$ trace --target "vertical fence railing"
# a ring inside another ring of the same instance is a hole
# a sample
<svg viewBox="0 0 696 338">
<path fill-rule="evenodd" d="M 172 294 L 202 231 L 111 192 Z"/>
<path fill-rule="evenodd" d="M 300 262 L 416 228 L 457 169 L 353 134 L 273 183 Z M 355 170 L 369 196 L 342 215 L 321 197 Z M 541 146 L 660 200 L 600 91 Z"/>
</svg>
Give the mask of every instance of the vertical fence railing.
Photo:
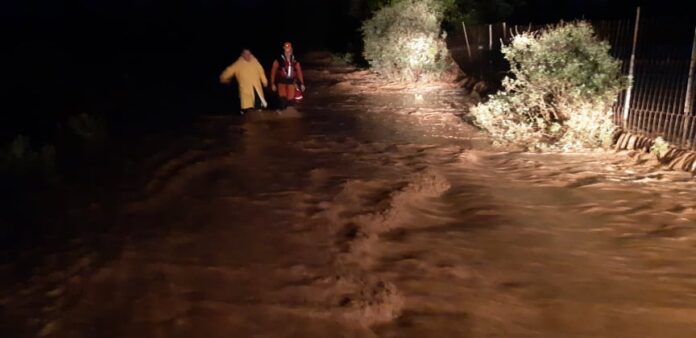
<svg viewBox="0 0 696 338">
<path fill-rule="evenodd" d="M 689 71 L 688 76 L 683 114 L 682 142 L 689 143 L 689 146 L 693 146 L 692 139 L 689 138 L 689 129 L 691 124 L 690 118 L 692 115 L 694 104 L 693 90 L 694 80 L 694 76 L 696 65 L 696 29 L 695 27 L 690 62 Z"/>
<path fill-rule="evenodd" d="M 683 148 L 694 148 L 694 137 L 691 133 L 693 106 L 688 103 L 692 94 L 689 82 L 693 83 L 693 75 L 689 73 L 689 61 L 694 49 L 691 42 L 696 38 L 693 25 L 685 30 L 686 25 L 666 25 L 663 20 L 648 20 L 641 24 L 638 46 L 636 54 L 636 66 L 633 85 L 634 93 L 633 98 L 621 108 L 630 113 L 624 121 L 624 129 L 651 137 L 662 137 L 668 141 Z M 687 39 L 690 48 L 685 48 Z"/>
<path fill-rule="evenodd" d="M 696 149 L 696 72 L 696 28 L 692 22 L 679 22 L 663 19 L 642 18 L 638 7 L 633 20 L 597 21 L 592 22 L 598 36 L 610 43 L 612 55 L 622 61 L 622 73 L 632 79 L 631 85 L 618 96 L 614 109 L 614 122 L 628 131 L 651 137 L 662 137 L 669 142 L 683 148 Z M 481 25 L 462 25 L 462 35 L 450 35 L 450 49 L 465 73 L 495 81 L 500 81 L 510 68 L 499 50 L 515 36 L 523 33 L 534 32 L 548 26 L 544 25 L 498 23 Z"/>
<path fill-rule="evenodd" d="M 632 50 L 630 59 L 629 64 L 629 73 L 628 77 L 629 83 L 628 87 L 626 90 L 625 97 L 624 101 L 628 103 L 624 107 L 622 114 L 622 120 L 624 128 L 627 128 L 628 122 L 628 118 L 630 107 L 631 98 L 633 86 L 634 73 L 635 63 L 635 56 L 639 29 L 640 17 L 640 7 L 638 7 L 636 13 L 636 17 L 634 26 L 634 30 L 632 44 Z"/>
</svg>

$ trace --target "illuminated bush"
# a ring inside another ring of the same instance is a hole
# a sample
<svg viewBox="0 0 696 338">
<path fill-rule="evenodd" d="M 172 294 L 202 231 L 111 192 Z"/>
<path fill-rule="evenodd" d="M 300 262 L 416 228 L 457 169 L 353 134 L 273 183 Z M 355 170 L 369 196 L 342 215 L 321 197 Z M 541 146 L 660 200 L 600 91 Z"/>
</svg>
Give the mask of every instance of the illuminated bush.
<svg viewBox="0 0 696 338">
<path fill-rule="evenodd" d="M 627 84 L 627 79 L 620 73 L 620 62 L 609 55 L 610 44 L 597 38 L 591 26 L 583 21 L 569 24 L 563 24 L 535 33 L 517 35 L 511 43 L 503 48 L 503 53 L 511 66 L 511 75 L 503 80 L 503 90 L 493 95 L 487 102 L 480 104 L 471 110 L 476 124 L 491 133 L 499 143 L 511 143 L 524 145 L 530 148 L 552 148 L 570 149 L 589 148 L 609 145 L 614 127 L 612 120 L 612 107 L 621 89 Z"/>
<path fill-rule="evenodd" d="M 433 0 L 404 0 L 395 2 L 378 10 L 373 17 L 365 22 L 362 28 L 364 43 L 364 57 L 369 62 L 372 69 L 391 80 L 432 80 L 440 78 L 452 70 L 455 66 L 447 50 L 443 35 L 441 35 L 441 26 L 444 10 L 441 1 Z"/>
<path fill-rule="evenodd" d="M 662 137 L 657 137 L 654 142 L 650 149 L 650 152 L 655 155 L 658 159 L 662 159 L 668 152 L 669 151 L 671 146 L 669 142 L 665 141 Z"/>
</svg>

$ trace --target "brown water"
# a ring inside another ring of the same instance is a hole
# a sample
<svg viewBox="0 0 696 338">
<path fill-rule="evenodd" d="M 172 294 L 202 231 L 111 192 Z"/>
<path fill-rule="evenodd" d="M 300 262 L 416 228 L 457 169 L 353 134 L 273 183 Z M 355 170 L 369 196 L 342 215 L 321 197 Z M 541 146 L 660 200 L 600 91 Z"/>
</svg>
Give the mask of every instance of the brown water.
<svg viewBox="0 0 696 338">
<path fill-rule="evenodd" d="M 51 255 L 33 277 L 1 292 L 2 322 L 10 336 L 83 337 L 696 337 L 696 204 L 693 179 L 686 174 L 662 171 L 648 163 L 635 163 L 623 154 L 609 153 L 546 155 L 491 150 L 481 135 L 455 117 L 468 102 L 462 91 L 439 87 L 422 93 L 405 90 L 378 91 L 355 73 L 350 83 L 332 84 L 350 76 L 310 73 L 317 80 L 300 112 L 256 113 L 242 119 L 229 116 L 202 120 L 192 141 L 163 150 L 141 166 L 153 169 L 145 186 L 109 220 L 125 229 L 106 236 L 111 248 L 77 250 Z"/>
</svg>

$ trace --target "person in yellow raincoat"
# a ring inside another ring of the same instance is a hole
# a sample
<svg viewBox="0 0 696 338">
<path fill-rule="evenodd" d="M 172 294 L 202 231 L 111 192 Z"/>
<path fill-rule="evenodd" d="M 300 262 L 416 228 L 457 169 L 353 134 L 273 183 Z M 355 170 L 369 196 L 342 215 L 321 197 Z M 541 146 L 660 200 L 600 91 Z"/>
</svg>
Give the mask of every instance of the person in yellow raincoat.
<svg viewBox="0 0 696 338">
<path fill-rule="evenodd" d="M 241 104 L 241 115 L 256 107 L 257 98 L 263 108 L 267 107 L 267 103 L 264 96 L 263 89 L 268 83 L 263 67 L 253 55 L 249 49 L 243 49 L 241 56 L 238 60 L 224 70 L 220 76 L 220 82 L 225 84 L 230 83 L 232 77 L 236 77 L 239 85 L 239 92 Z"/>
</svg>

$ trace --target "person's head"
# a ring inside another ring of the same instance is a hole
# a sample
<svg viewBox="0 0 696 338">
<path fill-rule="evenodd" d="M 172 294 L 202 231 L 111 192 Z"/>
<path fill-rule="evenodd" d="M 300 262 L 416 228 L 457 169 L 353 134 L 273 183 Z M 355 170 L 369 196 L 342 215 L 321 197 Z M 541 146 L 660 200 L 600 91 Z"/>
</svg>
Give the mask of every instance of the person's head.
<svg viewBox="0 0 696 338">
<path fill-rule="evenodd" d="M 242 49 L 241 57 L 245 60 L 247 61 L 251 61 L 253 55 L 249 49 L 247 48 L 243 48 L 245 49 Z"/>
<path fill-rule="evenodd" d="M 283 50 L 286 55 L 289 55 L 293 53 L 293 48 L 291 43 L 289 42 L 285 42 L 283 45 Z"/>
</svg>

